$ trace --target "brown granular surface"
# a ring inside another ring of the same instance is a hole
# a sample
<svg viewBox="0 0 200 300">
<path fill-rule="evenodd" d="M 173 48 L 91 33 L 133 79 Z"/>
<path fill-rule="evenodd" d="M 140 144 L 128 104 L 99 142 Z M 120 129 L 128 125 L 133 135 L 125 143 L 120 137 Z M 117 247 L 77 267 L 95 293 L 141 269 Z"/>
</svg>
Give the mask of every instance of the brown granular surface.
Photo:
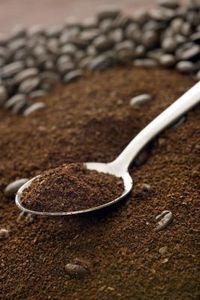
<svg viewBox="0 0 200 300">
<path fill-rule="evenodd" d="M 187 115 L 187 120 L 176 128 L 172 128 L 163 133 L 146 163 L 130 170 L 134 181 L 134 188 L 131 195 L 119 205 L 95 214 L 58 218 L 36 217 L 31 224 L 24 219 L 17 221 L 19 211 L 12 199 L 6 199 L 1 191 L 0 197 L 1 215 L 1 226 L 11 229 L 9 237 L 1 242 L 1 278 L 1 295 L 3 299 L 68 299 L 72 300 L 99 299 L 107 300 L 120 299 L 184 299 L 198 299 L 200 293 L 199 234 L 199 207 L 200 119 L 199 109 L 196 108 Z M 56 167 L 62 164 L 83 161 L 112 161 L 135 135 L 156 116 L 194 83 L 192 79 L 171 71 L 155 69 L 149 70 L 130 68 L 110 70 L 103 73 L 88 74 L 78 82 L 64 87 L 58 87 L 45 100 L 49 107 L 25 118 L 0 111 L 0 191 L 13 180 L 22 177 L 32 177 L 47 169 Z M 65 265 L 87 260 L 90 271 L 83 279 L 72 279 L 68 276 Z M 158 233 L 154 230 L 157 224 L 155 217 L 164 210 L 170 210 L 174 217 L 173 222 L 166 228 Z M 152 94 L 155 98 L 139 108 L 130 107 L 129 102 L 132 97 L 144 92 Z M 151 185 L 151 191 L 145 192 L 141 186 L 145 183 Z M 167 247 L 166 253 L 161 254 L 158 249 Z"/>
<path fill-rule="evenodd" d="M 93 170 L 88 170 L 82 163 L 74 163 L 66 165 L 65 164 L 54 169 L 49 170 L 43 173 L 32 182 L 30 187 L 25 190 L 22 195 L 22 202 L 23 206 L 31 210 L 43 212 L 69 212 L 88 209 L 105 204 L 119 197 L 123 192 L 123 184 L 121 179 L 114 176 Z"/>
</svg>

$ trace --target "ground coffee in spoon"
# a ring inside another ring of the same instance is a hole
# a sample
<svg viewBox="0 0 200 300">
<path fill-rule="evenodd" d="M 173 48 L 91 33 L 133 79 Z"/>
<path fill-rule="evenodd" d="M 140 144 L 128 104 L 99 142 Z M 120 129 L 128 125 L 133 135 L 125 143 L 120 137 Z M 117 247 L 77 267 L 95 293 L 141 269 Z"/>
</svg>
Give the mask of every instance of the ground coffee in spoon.
<svg viewBox="0 0 200 300">
<path fill-rule="evenodd" d="M 54 212 L 60 212 L 62 211 L 67 212 L 86 209 L 98 206 L 109 202 L 120 196 L 123 191 L 123 183 L 121 179 L 109 174 L 87 169 L 82 163 L 74 163 L 72 164 L 65 164 L 59 167 L 47 171 L 33 181 L 30 187 L 26 189 L 23 193 L 22 201 L 23 205 L 29 209 L 37 211 Z"/>
</svg>

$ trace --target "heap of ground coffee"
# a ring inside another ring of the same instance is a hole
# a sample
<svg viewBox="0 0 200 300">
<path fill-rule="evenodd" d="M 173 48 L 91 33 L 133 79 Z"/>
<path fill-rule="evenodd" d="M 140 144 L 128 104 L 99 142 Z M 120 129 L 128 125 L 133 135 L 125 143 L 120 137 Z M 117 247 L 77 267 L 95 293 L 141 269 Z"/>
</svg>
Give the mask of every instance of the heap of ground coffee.
<svg viewBox="0 0 200 300">
<path fill-rule="evenodd" d="M 109 202 L 120 196 L 123 191 L 123 184 L 121 179 L 112 175 L 87 169 L 83 164 L 80 163 L 74 164 L 63 165 L 54 169 L 48 170 L 34 180 L 30 187 L 24 191 L 22 201 L 26 207 L 32 210 L 50 212 L 74 211 L 87 209 L 101 205 Z"/>
</svg>

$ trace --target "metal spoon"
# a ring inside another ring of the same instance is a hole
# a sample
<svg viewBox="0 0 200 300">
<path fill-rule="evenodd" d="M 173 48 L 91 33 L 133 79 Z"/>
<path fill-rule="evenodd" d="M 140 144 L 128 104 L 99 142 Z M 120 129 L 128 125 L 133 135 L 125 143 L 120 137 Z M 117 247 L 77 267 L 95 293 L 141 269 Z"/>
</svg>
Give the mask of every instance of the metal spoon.
<svg viewBox="0 0 200 300">
<path fill-rule="evenodd" d="M 24 190 L 25 189 L 30 186 L 33 180 L 40 175 L 33 178 L 24 184 L 18 191 L 15 198 L 16 204 L 19 208 L 25 212 L 33 214 L 55 216 L 73 215 L 91 212 L 107 207 L 116 203 L 129 194 L 133 186 L 133 182 L 128 170 L 131 163 L 136 157 L 141 150 L 156 136 L 164 129 L 174 122 L 193 107 L 200 102 L 200 81 L 189 90 L 177 100 L 158 116 L 137 135 L 127 146 L 117 158 L 113 161 L 109 163 L 103 163 L 89 162 L 85 163 L 86 169 L 96 170 L 100 172 L 108 173 L 122 178 L 124 185 L 124 190 L 121 196 L 109 202 L 102 205 L 83 210 L 74 211 L 66 212 L 42 212 L 30 210 L 23 206 L 21 202 L 21 197 Z"/>
</svg>

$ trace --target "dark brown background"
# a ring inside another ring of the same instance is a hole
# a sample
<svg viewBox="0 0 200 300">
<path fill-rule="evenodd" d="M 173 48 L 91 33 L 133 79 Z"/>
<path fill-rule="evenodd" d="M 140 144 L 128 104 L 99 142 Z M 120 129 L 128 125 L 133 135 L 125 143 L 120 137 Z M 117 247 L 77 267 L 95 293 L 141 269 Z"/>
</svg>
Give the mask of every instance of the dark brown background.
<svg viewBox="0 0 200 300">
<path fill-rule="evenodd" d="M 28 26 L 35 24 L 56 24 L 61 23 L 69 16 L 74 16 L 80 19 L 94 15 L 94 13 L 102 7 L 109 6 L 116 6 L 123 9 L 123 11 L 131 14 L 137 9 L 144 6 L 149 7 L 158 2 L 154 0 L 38 0 L 0 0 L 0 32 L 5 33 L 9 32 L 13 27 L 19 24 L 23 25 Z"/>
</svg>

